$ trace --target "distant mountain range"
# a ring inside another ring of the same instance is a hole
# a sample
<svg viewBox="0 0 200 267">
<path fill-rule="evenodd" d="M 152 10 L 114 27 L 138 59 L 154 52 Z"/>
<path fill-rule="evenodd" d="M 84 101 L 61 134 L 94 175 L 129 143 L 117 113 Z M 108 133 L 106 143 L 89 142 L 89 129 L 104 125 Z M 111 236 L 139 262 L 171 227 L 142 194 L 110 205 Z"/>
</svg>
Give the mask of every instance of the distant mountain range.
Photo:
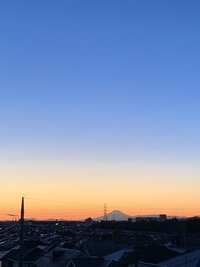
<svg viewBox="0 0 200 267">
<path fill-rule="evenodd" d="M 127 221 L 129 217 L 130 218 L 134 218 L 133 219 L 140 217 L 146 217 L 144 218 L 153 217 L 158 217 L 160 216 L 156 214 L 146 215 L 138 215 L 136 216 L 128 215 L 118 210 L 115 210 L 107 214 L 107 220 L 110 221 L 114 220 L 117 221 Z M 176 216 L 167 216 L 169 220 L 170 219 L 177 217 L 175 218 L 179 219 L 182 219 L 187 217 L 182 217 L 178 216 L 174 215 Z M 94 221 L 99 221 L 104 220 L 104 216 L 100 216 L 100 217 L 93 218 Z"/>
<path fill-rule="evenodd" d="M 142 215 L 138 215 L 134 216 L 126 214 L 119 210 L 113 210 L 113 211 L 107 214 L 107 220 L 110 221 L 114 221 L 112 220 L 119 221 L 126 221 L 129 219 L 127 218 L 132 218 L 133 220 L 139 217 L 146 217 L 144 218 L 153 217 L 158 218 L 159 216 L 159 214 Z M 50 219 L 45 219 L 45 221 L 67 221 L 67 220 L 59 218 L 48 218 Z M 179 219 L 183 219 L 188 217 L 179 216 L 173 215 L 175 216 L 167 216 L 168 219 L 176 218 Z M 92 218 L 95 221 L 100 221 L 104 220 L 104 216 L 98 216 L 100 217 Z M 27 220 L 37 221 L 39 219 L 33 218 L 27 218 Z M 79 221 L 83 221 L 86 219 L 83 219 Z"/>
<path fill-rule="evenodd" d="M 131 218 L 134 216 L 128 215 L 118 210 L 115 210 L 107 214 L 107 220 L 110 221 L 114 220 L 119 221 L 126 221 L 129 219 L 127 218 Z M 93 218 L 93 220 L 98 221 L 104 220 L 104 216 L 100 216 L 102 217 Z"/>
</svg>

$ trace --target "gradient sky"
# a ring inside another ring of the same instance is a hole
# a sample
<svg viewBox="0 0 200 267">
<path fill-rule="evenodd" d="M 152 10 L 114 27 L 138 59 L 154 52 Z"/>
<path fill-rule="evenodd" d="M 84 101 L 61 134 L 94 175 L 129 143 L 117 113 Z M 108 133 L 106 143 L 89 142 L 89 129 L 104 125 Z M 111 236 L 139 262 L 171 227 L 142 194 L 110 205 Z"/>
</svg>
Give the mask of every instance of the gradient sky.
<svg viewBox="0 0 200 267">
<path fill-rule="evenodd" d="M 19 0 L 1 0 L 0 5 L 0 173 L 1 183 L 0 206 L 0 218 L 5 218 L 4 213 L 19 213 L 20 197 L 24 195 L 38 200 L 26 200 L 26 217 L 81 218 L 103 214 L 103 203 L 107 202 L 108 210 L 119 209 L 129 214 L 149 214 L 162 212 L 189 215 L 200 214 L 200 85 L 200 2 L 196 0 L 125 0 L 53 0 Z"/>
</svg>

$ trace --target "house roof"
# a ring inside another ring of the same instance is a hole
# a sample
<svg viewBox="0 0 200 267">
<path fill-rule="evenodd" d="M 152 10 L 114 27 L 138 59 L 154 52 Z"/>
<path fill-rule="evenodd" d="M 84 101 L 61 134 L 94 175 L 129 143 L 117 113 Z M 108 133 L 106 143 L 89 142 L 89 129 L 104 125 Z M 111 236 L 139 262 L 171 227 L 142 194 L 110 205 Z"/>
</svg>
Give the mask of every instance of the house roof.
<svg viewBox="0 0 200 267">
<path fill-rule="evenodd" d="M 187 267 L 196 267 L 199 263 L 200 254 L 200 250 L 199 249 L 197 250 L 191 251 L 180 255 L 164 261 L 160 262 L 160 264 L 172 267 L 177 266 L 184 266 L 186 263 Z"/>
<path fill-rule="evenodd" d="M 112 241 L 86 241 L 85 243 L 84 241 L 84 246 L 88 251 L 91 256 L 103 257 L 110 254 L 120 250 L 124 248 L 129 248 L 131 247 L 125 244 L 122 244 L 116 243 Z"/>
<path fill-rule="evenodd" d="M 113 260 L 119 262 L 119 261 L 121 262 L 125 262 L 128 256 L 129 257 L 130 255 L 130 253 L 133 258 L 135 254 L 135 252 L 133 256 L 133 250 L 134 249 L 128 249 L 124 248 L 115 252 L 105 256 L 106 259 Z"/>
<path fill-rule="evenodd" d="M 11 251 L 0 251 L 0 259 L 1 259 L 9 253 Z"/>
<path fill-rule="evenodd" d="M 121 267 L 121 265 L 119 263 L 107 260 L 100 258 L 75 258 L 77 259 L 73 259 L 72 262 L 75 267 Z M 70 264 L 69 266 L 71 267 Z"/>
<path fill-rule="evenodd" d="M 62 253 L 55 259 L 53 259 L 53 251 L 52 251 L 49 252 L 45 254 L 41 257 L 35 262 L 37 265 L 38 266 L 45 267 L 43 266 L 54 267 L 66 267 L 66 264 L 70 262 L 71 259 L 78 257 L 85 257 L 85 256 L 82 252 L 78 250 L 59 248 L 58 247 L 55 251 L 62 251 Z"/>
<path fill-rule="evenodd" d="M 36 247 L 37 248 L 34 248 L 30 250 L 24 249 L 24 255 L 23 260 L 27 262 L 32 262 L 34 261 L 43 254 L 43 250 L 40 249 Z M 5 257 L 13 261 L 18 261 L 19 259 L 20 252 L 19 249 L 14 250 L 10 251 L 6 256 L 5 254 Z"/>
<path fill-rule="evenodd" d="M 143 247 L 139 247 L 137 250 L 138 254 L 138 258 L 140 261 L 152 263 L 159 263 L 166 260 L 173 258 L 179 255 L 180 255 L 180 253 L 173 251 L 163 246 L 145 246 Z"/>
</svg>

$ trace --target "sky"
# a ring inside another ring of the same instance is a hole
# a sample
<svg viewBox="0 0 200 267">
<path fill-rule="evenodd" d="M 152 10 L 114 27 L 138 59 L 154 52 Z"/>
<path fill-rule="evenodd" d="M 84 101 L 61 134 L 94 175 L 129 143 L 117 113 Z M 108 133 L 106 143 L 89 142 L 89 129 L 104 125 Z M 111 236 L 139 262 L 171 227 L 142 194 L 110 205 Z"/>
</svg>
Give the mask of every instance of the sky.
<svg viewBox="0 0 200 267">
<path fill-rule="evenodd" d="M 199 74 L 200 64 L 200 2 L 196 0 L 139 0 L 83 0 L 33 0 L 1 0 L 0 5 L 0 176 L 1 182 L 0 205 L 0 219 L 8 218 L 7 213 L 19 214 L 21 196 L 25 196 L 26 218 L 55 218 L 76 219 L 99 216 L 103 213 L 103 206 L 106 202 L 108 212 L 117 209 L 132 215 L 163 213 L 193 216 L 200 214 L 200 170 L 199 166 L 200 154 L 200 78 Z"/>
</svg>

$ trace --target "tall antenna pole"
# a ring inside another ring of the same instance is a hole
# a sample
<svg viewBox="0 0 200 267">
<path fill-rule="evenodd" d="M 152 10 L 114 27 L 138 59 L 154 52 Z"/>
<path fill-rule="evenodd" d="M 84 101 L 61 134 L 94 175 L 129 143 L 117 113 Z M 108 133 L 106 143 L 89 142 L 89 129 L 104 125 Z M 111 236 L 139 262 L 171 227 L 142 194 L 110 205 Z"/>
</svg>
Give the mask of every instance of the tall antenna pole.
<svg viewBox="0 0 200 267">
<path fill-rule="evenodd" d="M 104 207 L 104 221 L 107 221 L 107 207 L 105 202 Z"/>
<path fill-rule="evenodd" d="M 20 232 L 20 248 L 19 263 L 19 267 L 23 267 L 23 260 L 24 244 L 24 197 L 22 197 L 21 208 L 21 212 L 20 225 L 21 223 Z"/>
</svg>

